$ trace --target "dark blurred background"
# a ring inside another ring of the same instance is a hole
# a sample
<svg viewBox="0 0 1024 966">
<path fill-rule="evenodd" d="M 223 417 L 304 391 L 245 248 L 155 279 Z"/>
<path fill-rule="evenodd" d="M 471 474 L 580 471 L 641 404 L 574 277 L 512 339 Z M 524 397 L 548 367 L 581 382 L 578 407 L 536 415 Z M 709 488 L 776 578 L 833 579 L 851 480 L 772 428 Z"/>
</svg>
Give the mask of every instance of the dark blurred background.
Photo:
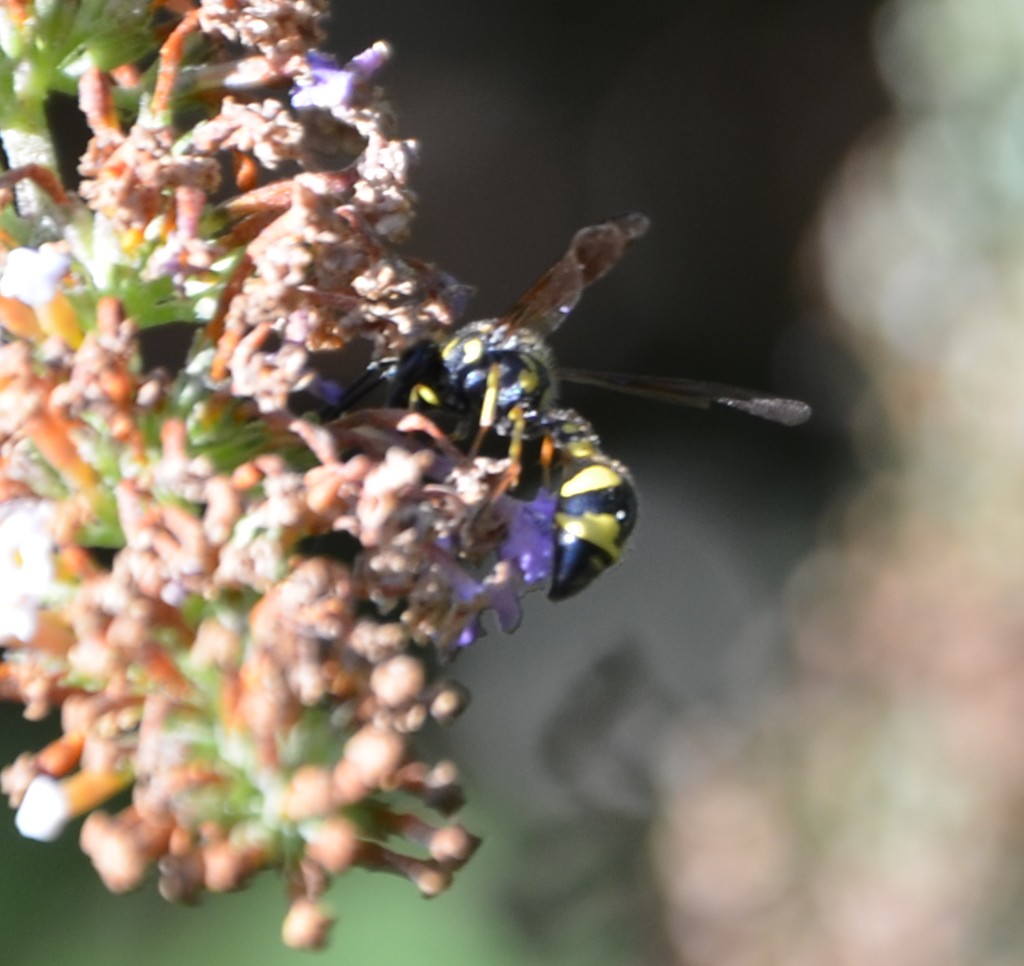
<svg viewBox="0 0 1024 966">
<path fill-rule="evenodd" d="M 573 2 L 437 0 L 336 3 L 329 45 L 342 62 L 379 38 L 392 42 L 396 57 L 382 74 L 403 134 L 421 142 L 419 217 L 407 250 L 437 263 L 477 290 L 469 317 L 499 314 L 562 252 L 576 229 L 627 209 L 645 212 L 654 226 L 611 275 L 591 289 L 552 343 L 565 365 L 710 379 L 804 398 L 816 408 L 812 423 L 791 431 L 728 412 L 683 410 L 590 390 L 566 388 L 564 398 L 596 424 L 607 450 L 632 467 L 641 499 L 641 521 L 626 560 L 577 599 L 555 606 L 537 594 L 515 636 L 493 633 L 459 658 L 451 672 L 474 693 L 471 708 L 436 744 L 463 769 L 473 802 L 465 821 L 486 840 L 481 856 L 429 911 L 403 882 L 386 891 L 357 877 L 334 891 L 341 916 L 328 959 L 342 963 L 667 962 L 650 868 L 653 766 L 668 723 L 718 707 L 755 704 L 786 667 L 784 586 L 791 567 L 813 544 L 822 513 L 855 472 L 845 427 L 860 378 L 819 311 L 807 234 L 842 157 L 886 109 L 871 52 L 873 1 L 637 0 L 628 5 Z M 54 915 L 73 920 L 83 961 L 174 963 L 216 952 L 254 963 L 298 959 L 277 946 L 278 884 L 264 880 L 251 896 L 220 899 L 196 913 L 166 907 L 152 895 L 107 898 L 72 841 L 49 847 L 17 840 L 6 821 L 0 824 L 2 854 L 32 871 L 17 889 L 33 897 L 11 964 L 53 961 L 47 924 Z M 3 708 L 15 749 L 40 743 Z M 236 952 L 245 935 L 263 952 Z"/>
<path fill-rule="evenodd" d="M 749 386 L 806 399 L 816 407 L 812 423 L 792 431 L 727 412 L 703 413 L 567 385 L 562 395 L 596 424 L 607 450 L 632 467 L 641 496 L 641 524 L 626 562 L 579 598 L 555 607 L 538 598 L 515 638 L 491 637 L 455 666 L 472 681 L 478 699 L 468 731 L 491 749 L 488 782 L 530 754 L 523 733 L 540 725 L 531 700 L 553 701 L 571 676 L 627 639 L 649 652 L 664 683 L 692 695 L 721 690 L 748 660 L 771 667 L 772 610 L 788 567 L 811 542 L 819 512 L 851 469 L 845 424 L 858 381 L 856 366 L 832 340 L 816 296 L 813 258 L 803 257 L 816 212 L 844 154 L 884 111 L 884 100 L 871 58 L 872 2 L 638 2 L 628 6 L 562 3 L 477 4 L 452 0 L 426 5 L 389 1 L 337 8 L 331 43 L 342 58 L 385 36 L 397 52 L 382 77 L 405 133 L 421 141 L 419 218 L 409 247 L 477 289 L 468 317 L 499 315 L 560 254 L 576 229 L 623 210 L 649 214 L 653 227 L 611 274 L 592 288 L 552 340 L 558 358 L 569 366 L 686 376 Z"/>
<path fill-rule="evenodd" d="M 426 4 L 388 1 L 338 7 L 331 44 L 343 57 L 384 36 L 397 56 L 382 76 L 406 134 L 422 140 L 419 216 L 411 248 L 477 288 L 469 317 L 498 315 L 563 251 L 575 229 L 626 209 L 645 212 L 654 225 L 612 274 L 592 288 L 551 342 L 565 365 L 711 379 L 807 398 L 817 413 L 810 425 L 791 431 L 729 413 L 685 410 L 568 386 L 564 398 L 595 422 L 607 449 L 633 468 L 641 500 L 641 523 L 625 562 L 577 599 L 555 606 L 537 596 L 515 636 L 492 635 L 461 657 L 452 670 L 471 687 L 475 703 L 443 741 L 482 794 L 521 823 L 517 831 L 483 829 L 520 846 L 489 888 L 541 953 L 563 959 L 661 962 L 660 911 L 649 879 L 652 771 L 669 723 L 722 706 L 755 705 L 786 668 L 784 587 L 790 567 L 812 545 L 822 512 L 852 473 L 846 424 L 859 380 L 855 365 L 832 340 L 818 303 L 809 235 L 824 193 L 845 154 L 886 109 L 872 61 L 872 2 L 782 2 L 488 3 L 455 0 Z"/>
</svg>

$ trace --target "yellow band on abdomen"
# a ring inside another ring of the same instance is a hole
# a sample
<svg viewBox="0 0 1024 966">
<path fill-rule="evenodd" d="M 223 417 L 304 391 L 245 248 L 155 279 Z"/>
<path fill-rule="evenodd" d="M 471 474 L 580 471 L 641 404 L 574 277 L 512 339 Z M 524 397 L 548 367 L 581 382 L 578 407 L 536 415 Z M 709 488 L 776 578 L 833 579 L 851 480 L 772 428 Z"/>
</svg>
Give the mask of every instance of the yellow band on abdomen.
<svg viewBox="0 0 1024 966">
<path fill-rule="evenodd" d="M 583 494 L 605 489 L 613 489 L 623 484 L 622 475 L 610 466 L 596 463 L 585 467 L 564 483 L 559 490 L 559 496 L 564 499 Z"/>
<path fill-rule="evenodd" d="M 565 532 L 579 539 L 589 542 L 608 554 L 613 561 L 619 558 L 622 528 L 619 522 L 611 513 L 589 513 L 574 515 L 555 513 L 555 524 Z"/>
</svg>

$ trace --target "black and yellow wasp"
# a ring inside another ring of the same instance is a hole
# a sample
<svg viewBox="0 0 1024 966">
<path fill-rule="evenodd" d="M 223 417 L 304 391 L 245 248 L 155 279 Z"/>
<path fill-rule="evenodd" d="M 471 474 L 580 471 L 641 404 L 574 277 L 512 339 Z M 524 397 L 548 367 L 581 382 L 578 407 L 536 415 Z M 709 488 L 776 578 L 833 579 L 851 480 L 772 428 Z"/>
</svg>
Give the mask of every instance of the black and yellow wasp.
<svg viewBox="0 0 1024 966">
<path fill-rule="evenodd" d="M 391 381 L 389 405 L 439 411 L 457 420 L 456 437 L 467 438 L 475 433 L 474 451 L 489 431 L 508 438 L 513 465 L 518 467 L 524 439 L 541 439 L 544 469 L 554 468 L 557 483 L 554 519 L 555 543 L 549 598 L 559 600 L 577 593 L 618 559 L 637 519 L 637 500 L 630 474 L 623 464 L 605 454 L 591 425 L 573 410 L 557 406 L 559 380 L 589 384 L 664 401 L 702 407 L 719 404 L 786 425 L 801 424 L 811 413 L 806 403 L 723 385 L 673 378 L 603 373 L 557 368 L 546 339 L 575 307 L 585 288 L 608 272 L 621 258 L 630 242 L 646 233 L 647 217 L 632 212 L 580 230 L 573 238 L 566 253 L 546 271 L 509 312 L 499 318 L 468 323 L 443 344 L 427 340 L 415 344 L 399 359 L 382 363 L 377 376 Z"/>
</svg>

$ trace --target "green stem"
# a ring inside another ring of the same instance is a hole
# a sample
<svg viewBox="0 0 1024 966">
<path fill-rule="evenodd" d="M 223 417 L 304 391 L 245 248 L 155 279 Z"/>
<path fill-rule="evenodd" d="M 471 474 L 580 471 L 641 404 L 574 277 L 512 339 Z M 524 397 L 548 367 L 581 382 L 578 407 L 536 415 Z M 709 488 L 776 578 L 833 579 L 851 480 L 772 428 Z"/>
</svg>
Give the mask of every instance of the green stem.
<svg viewBox="0 0 1024 966">
<path fill-rule="evenodd" d="M 12 69 L 5 78 L 5 95 L 0 106 L 0 140 L 9 166 L 13 168 L 28 164 L 38 164 L 57 171 L 57 154 L 45 113 L 45 104 L 53 67 L 49 62 L 52 57 L 45 48 L 38 45 L 38 35 L 26 31 L 16 38 L 20 47 L 17 58 L 4 65 Z M 36 224 L 36 233 L 43 237 L 51 233 L 57 218 L 57 208 L 38 186 L 26 181 L 17 187 L 18 212 L 23 218 Z"/>
<path fill-rule="evenodd" d="M 15 167 L 31 163 L 40 164 L 52 170 L 57 171 L 56 153 L 44 120 L 41 130 L 33 124 L 16 123 L 4 126 L 0 134 L 1 141 L 10 166 Z M 53 227 L 58 221 L 57 209 L 51 198 L 33 182 L 26 180 L 17 185 L 16 192 L 18 212 L 26 221 L 35 221 L 40 241 L 53 234 Z"/>
</svg>

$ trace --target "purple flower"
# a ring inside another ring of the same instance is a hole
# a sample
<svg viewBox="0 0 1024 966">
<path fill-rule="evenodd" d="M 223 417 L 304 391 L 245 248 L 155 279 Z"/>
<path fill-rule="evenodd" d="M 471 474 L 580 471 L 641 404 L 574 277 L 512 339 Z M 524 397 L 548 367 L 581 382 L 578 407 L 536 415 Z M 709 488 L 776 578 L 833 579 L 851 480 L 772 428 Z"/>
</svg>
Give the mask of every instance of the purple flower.
<svg viewBox="0 0 1024 966">
<path fill-rule="evenodd" d="M 481 581 L 468 574 L 454 559 L 450 558 L 443 564 L 456 599 L 477 609 L 467 617 L 467 622 L 456 639 L 456 646 L 461 648 L 469 645 L 484 634 L 481 622 L 481 615 L 484 610 L 493 610 L 502 631 L 509 633 L 518 627 L 522 614 L 519 598 L 520 586 L 510 567 L 500 562 L 486 579 Z"/>
<path fill-rule="evenodd" d="M 518 627 L 522 617 L 522 613 L 517 586 L 512 581 L 490 580 L 484 583 L 483 590 L 486 595 L 490 606 L 494 611 L 501 630 L 506 633 L 511 633 Z"/>
<path fill-rule="evenodd" d="M 309 52 L 310 78 L 299 78 L 291 93 L 291 103 L 294 108 L 318 108 L 330 111 L 347 110 L 353 106 L 361 85 L 365 84 L 391 57 L 391 47 L 386 42 L 378 41 L 369 48 L 350 60 L 344 67 L 339 67 L 332 56 L 316 51 Z"/>
<path fill-rule="evenodd" d="M 476 641 L 483 633 L 480 615 L 475 613 L 463 629 L 456 640 L 456 648 L 462 648 L 468 646 Z"/>
<path fill-rule="evenodd" d="M 455 587 L 457 595 L 464 600 L 469 601 L 483 595 L 488 603 L 486 608 L 494 611 L 499 626 L 503 632 L 510 633 L 516 629 L 521 621 L 522 613 L 517 588 L 513 582 L 494 581 L 490 580 L 480 583 L 467 577 L 464 583 Z M 460 648 L 473 643 L 484 634 L 481 619 L 482 611 L 477 611 L 470 618 L 456 640 L 456 646 Z"/>
<path fill-rule="evenodd" d="M 499 550 L 500 559 L 515 563 L 527 584 L 533 584 L 549 580 L 552 574 L 554 547 L 554 515 L 558 497 L 542 487 L 533 499 L 528 501 L 508 500 L 508 535 Z"/>
<path fill-rule="evenodd" d="M 493 610 L 501 629 L 507 633 L 514 631 L 521 620 L 520 585 L 507 565 L 511 564 L 527 585 L 547 582 L 552 575 L 554 546 L 553 528 L 557 496 L 542 488 L 531 501 L 508 499 L 502 504 L 507 515 L 508 535 L 499 549 L 499 564 L 489 578 L 481 584 L 463 572 L 452 582 L 458 597 L 467 603 L 482 594 L 486 597 L 489 609 Z M 463 648 L 474 642 L 483 632 L 478 612 L 469 621 L 457 639 L 456 645 Z"/>
</svg>

